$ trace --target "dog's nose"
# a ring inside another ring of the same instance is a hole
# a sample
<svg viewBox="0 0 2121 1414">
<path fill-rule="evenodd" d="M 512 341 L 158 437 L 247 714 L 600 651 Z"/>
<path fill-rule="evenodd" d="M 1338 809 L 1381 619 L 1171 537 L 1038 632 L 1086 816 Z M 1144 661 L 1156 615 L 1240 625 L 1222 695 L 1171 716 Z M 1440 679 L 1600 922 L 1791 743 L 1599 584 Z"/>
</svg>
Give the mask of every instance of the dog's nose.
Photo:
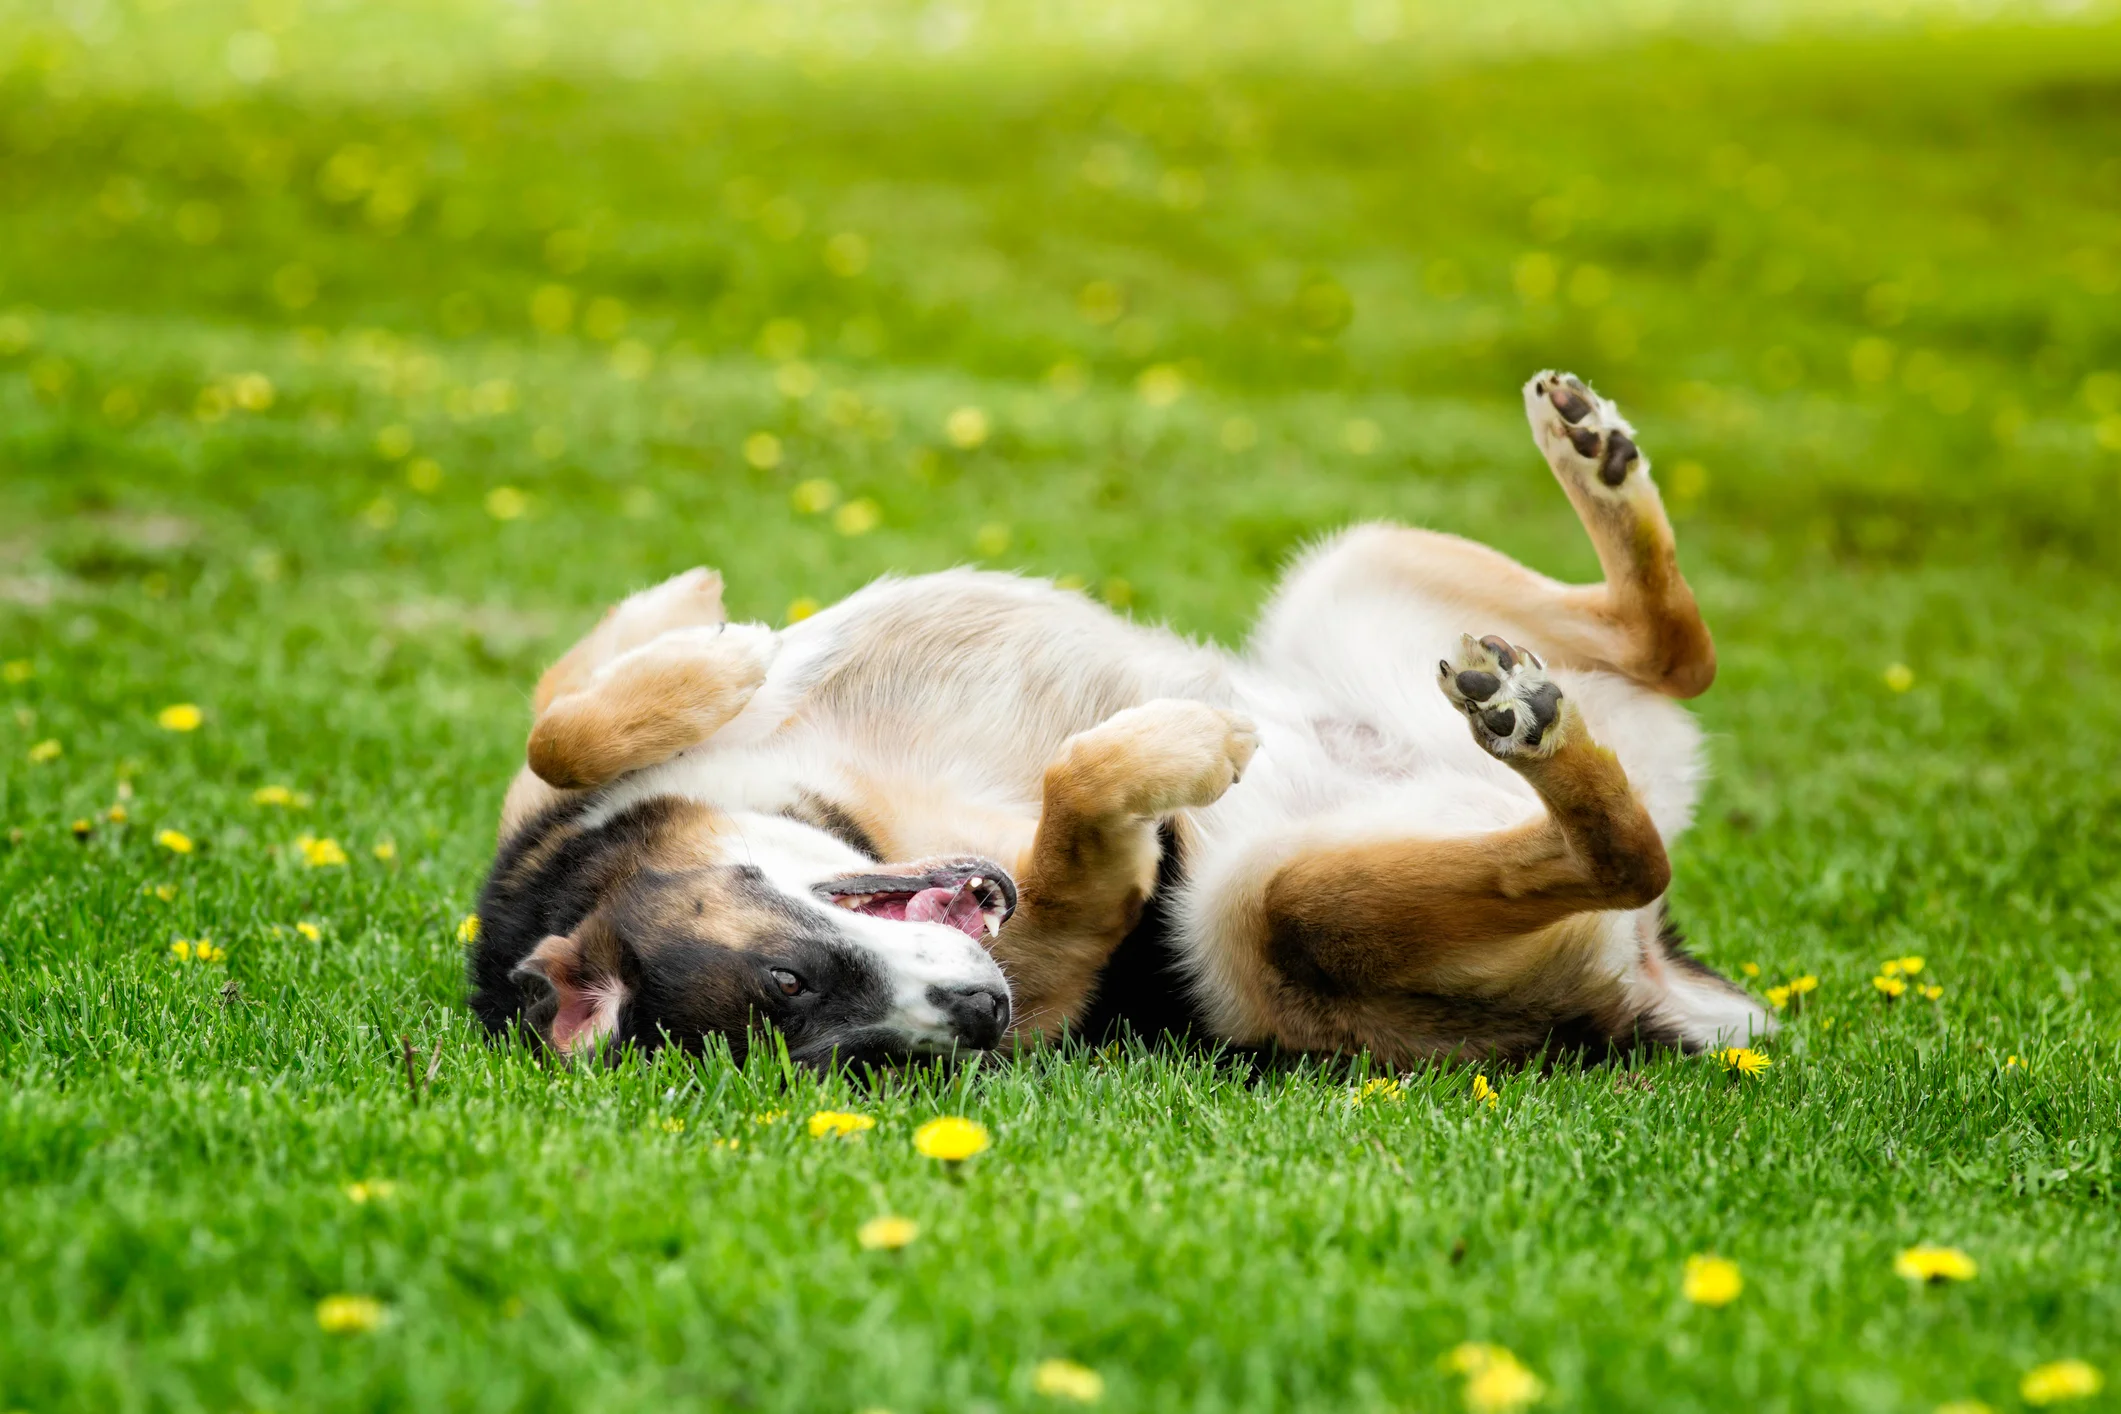
<svg viewBox="0 0 2121 1414">
<path fill-rule="evenodd" d="M 947 1017 L 960 1044 L 983 1049 L 990 1048 L 999 1043 L 1010 1021 L 1011 1005 L 1006 991 L 987 985 L 953 987 L 931 986 L 927 993 L 928 1000 Z"/>
</svg>

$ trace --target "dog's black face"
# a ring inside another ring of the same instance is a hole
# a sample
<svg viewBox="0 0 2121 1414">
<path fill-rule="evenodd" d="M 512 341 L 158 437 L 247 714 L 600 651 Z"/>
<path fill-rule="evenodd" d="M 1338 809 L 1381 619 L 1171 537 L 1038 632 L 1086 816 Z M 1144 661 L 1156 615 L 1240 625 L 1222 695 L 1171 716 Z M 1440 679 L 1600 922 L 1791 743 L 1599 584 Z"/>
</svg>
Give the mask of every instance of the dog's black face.
<svg viewBox="0 0 2121 1414">
<path fill-rule="evenodd" d="M 546 937 L 511 973 L 531 999 L 523 1014 L 556 1048 L 571 1055 L 598 1045 L 655 1047 L 667 1041 L 696 1049 L 708 1035 L 723 1035 L 741 1055 L 753 1033 L 769 1027 L 785 1036 L 791 1056 L 806 1063 L 871 1062 L 994 1046 L 1010 1020 L 1007 987 L 991 958 L 960 929 L 867 911 L 836 901 L 851 895 L 875 911 L 893 878 L 863 877 L 858 892 L 831 893 L 832 880 L 803 894 L 789 893 L 752 865 L 723 865 L 672 872 L 643 871 L 614 890 L 571 934 Z M 906 896 L 918 895 L 917 880 L 897 876 Z"/>
</svg>

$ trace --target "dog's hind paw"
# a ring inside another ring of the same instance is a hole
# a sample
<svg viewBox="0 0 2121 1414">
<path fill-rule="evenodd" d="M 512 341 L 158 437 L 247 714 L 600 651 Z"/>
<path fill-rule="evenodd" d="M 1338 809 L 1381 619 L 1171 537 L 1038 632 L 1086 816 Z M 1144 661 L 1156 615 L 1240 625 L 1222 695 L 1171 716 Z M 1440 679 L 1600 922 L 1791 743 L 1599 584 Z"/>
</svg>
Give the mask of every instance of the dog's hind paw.
<svg viewBox="0 0 2121 1414">
<path fill-rule="evenodd" d="M 1446 697 L 1468 717 L 1477 743 L 1498 759 L 1551 756 L 1566 737 L 1568 712 L 1561 688 L 1549 678 L 1539 657 L 1494 635 L 1478 638 L 1466 633 L 1456 662 L 1439 660 L 1439 684 Z"/>
<path fill-rule="evenodd" d="M 1634 440 L 1633 429 L 1613 403 L 1601 397 L 1573 374 L 1541 371 L 1524 388 L 1525 405 L 1535 440 L 1556 474 L 1598 495 L 1625 495 L 1632 477 L 1638 484 L 1648 478 L 1649 462 Z"/>
</svg>

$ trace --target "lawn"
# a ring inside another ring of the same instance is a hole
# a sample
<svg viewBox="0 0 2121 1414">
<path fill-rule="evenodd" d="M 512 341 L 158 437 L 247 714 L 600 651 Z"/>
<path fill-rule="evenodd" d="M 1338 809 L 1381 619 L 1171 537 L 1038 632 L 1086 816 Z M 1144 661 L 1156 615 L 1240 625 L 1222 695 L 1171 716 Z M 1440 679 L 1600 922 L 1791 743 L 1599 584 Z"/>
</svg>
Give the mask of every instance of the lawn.
<svg viewBox="0 0 2121 1414">
<path fill-rule="evenodd" d="M 1434 1411 L 1524 1404 L 1451 1366 L 1461 1342 L 1500 1343 L 1540 1385 L 1537 1410 L 2012 1410 L 2051 1392 L 2027 1373 L 2074 1358 L 2121 1387 L 2121 891 L 2114 868 L 2121 785 L 2121 14 L 2113 7 L 1566 6 L 1255 5 L 642 4 L 619 30 L 583 5 L 0 2 L 0 1410 L 1059 1410 L 1045 1361 L 1096 1371 L 1105 1409 Z M 1591 576 L 1596 560 L 1525 434 L 1515 387 L 1544 365 L 1573 368 L 1622 401 L 1655 460 L 1724 669 L 1701 703 L 1717 776 L 1678 847 L 1672 909 L 1706 957 L 1760 987 L 1817 977 L 1757 1078 L 1676 1057 L 1531 1071 L 1424 1069 L 1387 1086 L 1365 1061 L 1250 1071 L 1170 1048 L 1073 1045 L 982 1070 L 862 1080 L 673 1055 L 575 1071 L 481 1039 L 463 1006 L 461 939 L 539 669 L 620 593 L 701 562 L 725 570 L 735 613 L 778 623 L 886 573 L 976 562 L 1065 577 L 1127 611 L 1235 644 L 1288 554 L 1347 520 L 1396 516 L 1481 537 L 1557 574 Z M 993 1144 L 954 1171 L 914 1150 L 913 1129 L 940 1113 L 983 1122 Z M 1894 1258 L 1918 1242 L 1962 1249 L 1972 1280 L 1911 1283 Z M 1685 1297 L 1688 1257 L 1736 1261 L 1744 1290 L 1722 1307 Z M 856 1230 L 883 1213 L 920 1225 L 910 1246 L 865 1251 Z M 873 1117 L 854 1138 L 810 1137 L 821 1109 Z M 1925 962 L 1896 999 L 1872 980 L 1907 955 Z"/>
</svg>

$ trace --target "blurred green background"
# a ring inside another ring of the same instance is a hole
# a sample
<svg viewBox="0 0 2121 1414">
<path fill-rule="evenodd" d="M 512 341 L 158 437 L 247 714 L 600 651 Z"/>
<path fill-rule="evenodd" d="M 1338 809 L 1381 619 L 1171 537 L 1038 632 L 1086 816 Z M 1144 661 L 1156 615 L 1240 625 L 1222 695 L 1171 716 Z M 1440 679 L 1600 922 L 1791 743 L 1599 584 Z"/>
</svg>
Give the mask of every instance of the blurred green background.
<svg viewBox="0 0 2121 1414">
<path fill-rule="evenodd" d="M 2114 1136 L 2121 1118 L 2112 746 L 2121 723 L 2121 8 L 2109 3 L 1032 3 L 583 4 L 0 0 L 0 1060 L 0 1408 L 573 1408 L 1053 1408 L 1030 1372 L 1050 1354 L 1086 1360 L 1122 1408 L 1447 1408 L 1467 1396 L 1438 1360 L 1463 1337 L 1510 1343 L 1563 1408 L 1924 1409 L 1974 1395 L 2006 1408 L 2042 1359 L 2118 1364 Z M 974 562 L 1070 578 L 1119 608 L 1235 644 L 1287 556 L 1347 520 L 1392 516 L 1476 536 L 1567 577 L 1597 565 L 1525 433 L 1516 387 L 1550 365 L 1589 377 L 1641 428 L 1725 666 L 1702 711 L 1718 776 L 1677 859 L 1674 911 L 1719 966 L 1822 976 L 1820 1001 L 1744 1090 L 1699 1064 L 1507 1078 L 1491 1123 L 1450 1071 L 1413 1077 L 1405 1105 L 1350 1108 L 1332 1075 L 1250 1088 L 1183 1056 L 1061 1054 L 987 1077 L 858 1090 L 708 1062 L 563 1076 L 475 1040 L 462 1010 L 456 926 L 476 891 L 537 671 L 616 596 L 700 562 L 724 569 L 735 613 L 778 623 L 886 573 Z M 958 1186 L 909 1153 L 904 1133 L 940 1106 L 982 1116 L 998 1141 Z M 1983 1266 L 1969 1287 L 1910 1292 L 1888 1267 L 1898 1245 L 1959 1241 Z M 1675 1296 L 1679 1260 L 1709 1249 L 1742 1259 L 1748 1295 L 1713 1317 Z M 751 1113 L 832 1103 L 880 1116 L 862 1144 L 824 1149 Z M 927 1225 L 901 1266 L 854 1249 L 853 1225 L 891 1207 Z M 1882 957 L 1923 953 L 1943 996 L 1886 1004 L 1868 982 Z M 315 1303 L 344 1292 L 383 1300 L 393 1323 L 354 1340 L 317 1329 Z M 370 1176 L 400 1185 L 394 1206 L 344 1196 Z M 408 1095 L 401 1037 L 437 1069 Z"/>
</svg>

